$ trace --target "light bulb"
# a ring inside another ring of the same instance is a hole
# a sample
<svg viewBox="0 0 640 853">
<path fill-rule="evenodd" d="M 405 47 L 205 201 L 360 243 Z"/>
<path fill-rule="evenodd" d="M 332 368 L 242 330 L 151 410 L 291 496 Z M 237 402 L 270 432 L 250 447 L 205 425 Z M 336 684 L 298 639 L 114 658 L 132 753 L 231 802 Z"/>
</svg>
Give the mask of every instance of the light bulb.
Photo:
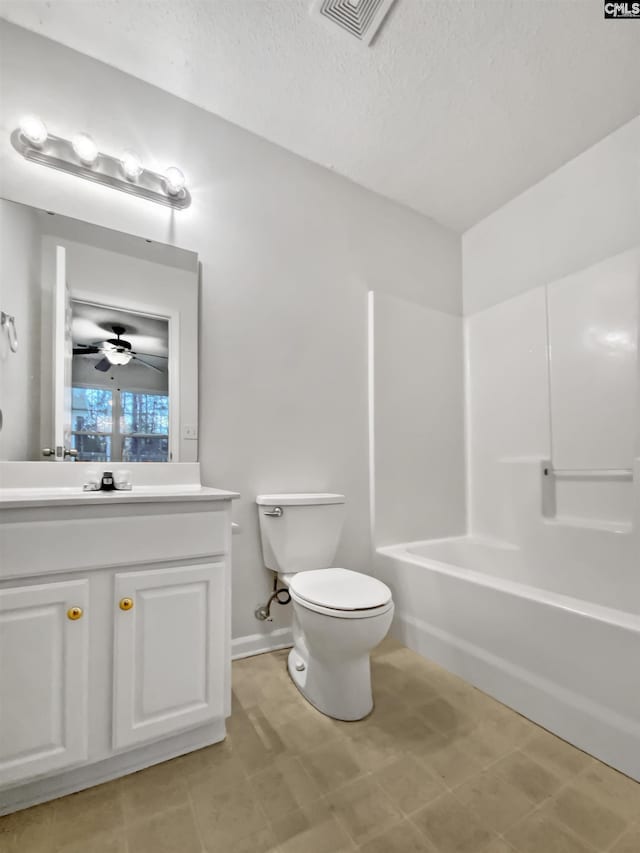
<svg viewBox="0 0 640 853">
<path fill-rule="evenodd" d="M 113 350 L 105 351 L 104 354 L 108 360 L 113 365 L 126 365 L 132 360 L 132 353 L 115 349 Z"/>
<path fill-rule="evenodd" d="M 72 140 L 72 146 L 75 153 L 83 165 L 90 166 L 94 165 L 98 159 L 99 153 L 97 146 L 92 137 L 84 133 L 79 133 L 74 136 Z"/>
<path fill-rule="evenodd" d="M 23 118 L 20 124 L 20 134 L 34 147 L 40 148 L 48 138 L 48 132 L 45 124 L 38 116 L 31 115 Z"/>
<path fill-rule="evenodd" d="M 143 168 L 140 157 L 136 152 L 126 148 L 122 153 L 120 162 L 124 173 L 127 179 L 131 181 L 137 180 L 143 170 Z"/>
<path fill-rule="evenodd" d="M 185 177 L 181 170 L 176 167 L 168 167 L 164 174 L 165 181 L 168 194 L 175 197 L 181 193 L 185 186 Z"/>
</svg>

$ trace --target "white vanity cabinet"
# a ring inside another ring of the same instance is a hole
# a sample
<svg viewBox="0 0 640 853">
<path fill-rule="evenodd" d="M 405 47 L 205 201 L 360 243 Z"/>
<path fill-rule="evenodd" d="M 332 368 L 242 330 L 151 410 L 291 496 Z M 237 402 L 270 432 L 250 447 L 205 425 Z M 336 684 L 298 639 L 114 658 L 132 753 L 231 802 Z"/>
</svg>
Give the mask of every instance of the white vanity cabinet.
<svg viewBox="0 0 640 853">
<path fill-rule="evenodd" d="M 185 727 L 195 725 L 224 715 L 224 697 L 215 677 L 224 667 L 224 620 L 217 597 L 225 586 L 223 561 L 184 567 L 171 567 L 140 571 L 118 572 L 115 576 L 114 676 L 113 747 L 119 749 L 160 737 Z"/>
<path fill-rule="evenodd" d="M 69 494 L 69 490 L 50 491 L 49 497 L 0 493 L 0 814 L 104 781 L 223 739 L 230 706 L 230 589 L 231 493 L 203 488 L 155 490 L 119 494 Z"/>
<path fill-rule="evenodd" d="M 89 637 L 87 619 L 89 582 L 84 580 L 42 583 L 30 586 L 17 586 L 0 589 L 0 779 L 15 782 L 41 774 L 52 772 L 87 759 Z"/>
</svg>

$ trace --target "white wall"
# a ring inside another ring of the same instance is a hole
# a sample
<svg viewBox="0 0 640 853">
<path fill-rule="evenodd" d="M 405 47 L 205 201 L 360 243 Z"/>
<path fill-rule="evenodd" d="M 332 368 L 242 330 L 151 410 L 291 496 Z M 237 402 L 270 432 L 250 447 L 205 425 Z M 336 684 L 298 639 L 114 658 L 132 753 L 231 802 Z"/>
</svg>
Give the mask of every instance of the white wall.
<svg viewBox="0 0 640 853">
<path fill-rule="evenodd" d="M 0 431 L 0 460 L 30 459 L 39 457 L 40 417 L 39 393 L 40 387 L 40 303 L 39 229 L 35 213 L 28 208 L 16 208 L 0 198 L 0 310 L 15 317 L 19 349 L 13 354 L 4 328 L 0 330 L 0 407 L 2 411 L 3 425 Z"/>
<path fill-rule="evenodd" d="M 503 478 L 512 476 L 498 460 L 507 457 L 552 458 L 556 468 L 632 468 L 634 454 L 640 453 L 640 383 L 638 369 L 638 292 L 640 282 L 640 116 L 478 224 L 463 236 L 464 293 L 467 379 L 468 508 L 472 532 L 504 537 L 510 530 L 509 486 Z M 630 521 L 633 513 L 632 484 L 595 481 L 557 482 L 556 513 L 616 524 Z"/>
<path fill-rule="evenodd" d="M 640 244 L 640 120 L 639 116 L 477 224 L 463 235 L 464 313 L 471 314 L 535 287 L 561 278 Z"/>
<path fill-rule="evenodd" d="M 373 433 L 374 541 L 378 545 L 463 534 L 465 530 L 465 476 L 462 318 L 381 293 L 372 293 L 371 331 L 373 335 Z"/>
<path fill-rule="evenodd" d="M 454 316 L 461 312 L 460 239 L 452 232 L 180 100 L 102 64 L 2 22 L 2 123 L 0 142 L 3 196 L 198 252 L 202 263 L 200 374 L 200 451 L 205 483 L 237 489 L 243 494 L 235 513 L 243 532 L 234 541 L 233 631 L 235 638 L 271 629 L 253 619 L 253 608 L 268 595 L 270 577 L 262 567 L 254 495 L 267 490 L 333 490 L 348 495 L 348 516 L 337 561 L 355 569 L 369 569 L 367 422 L 367 290 L 389 293 Z M 24 112 L 40 113 L 54 133 L 67 136 L 80 129 L 91 133 L 103 149 L 112 153 L 131 146 L 158 169 L 174 162 L 185 170 L 194 201 L 189 210 L 177 212 L 25 162 L 10 147 L 9 136 Z"/>
</svg>

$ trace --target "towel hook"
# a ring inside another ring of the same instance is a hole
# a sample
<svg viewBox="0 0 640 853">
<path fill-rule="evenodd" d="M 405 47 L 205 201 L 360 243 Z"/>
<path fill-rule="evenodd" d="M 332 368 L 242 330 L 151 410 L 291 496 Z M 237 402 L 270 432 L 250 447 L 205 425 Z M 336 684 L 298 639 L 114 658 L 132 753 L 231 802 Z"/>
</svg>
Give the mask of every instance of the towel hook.
<svg viewBox="0 0 640 853">
<path fill-rule="evenodd" d="M 18 339 L 16 327 L 15 317 L 6 313 L 3 310 L 0 314 L 0 327 L 6 331 L 10 348 L 13 353 L 16 353 L 18 348 Z"/>
</svg>

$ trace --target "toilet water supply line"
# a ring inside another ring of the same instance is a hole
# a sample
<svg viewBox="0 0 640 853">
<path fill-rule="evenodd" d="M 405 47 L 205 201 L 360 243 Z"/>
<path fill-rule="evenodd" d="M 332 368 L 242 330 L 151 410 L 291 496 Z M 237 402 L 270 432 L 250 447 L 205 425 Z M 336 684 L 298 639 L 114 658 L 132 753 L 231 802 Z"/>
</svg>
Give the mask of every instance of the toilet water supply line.
<svg viewBox="0 0 640 853">
<path fill-rule="evenodd" d="M 291 601 L 291 595 L 286 587 L 278 588 L 278 582 L 277 573 L 274 572 L 273 591 L 266 604 L 257 608 L 255 612 L 255 616 L 258 620 L 263 621 L 271 619 L 270 609 L 273 602 L 275 599 L 279 605 L 288 605 Z M 282 593 L 287 597 L 282 601 L 280 597 Z"/>
</svg>

